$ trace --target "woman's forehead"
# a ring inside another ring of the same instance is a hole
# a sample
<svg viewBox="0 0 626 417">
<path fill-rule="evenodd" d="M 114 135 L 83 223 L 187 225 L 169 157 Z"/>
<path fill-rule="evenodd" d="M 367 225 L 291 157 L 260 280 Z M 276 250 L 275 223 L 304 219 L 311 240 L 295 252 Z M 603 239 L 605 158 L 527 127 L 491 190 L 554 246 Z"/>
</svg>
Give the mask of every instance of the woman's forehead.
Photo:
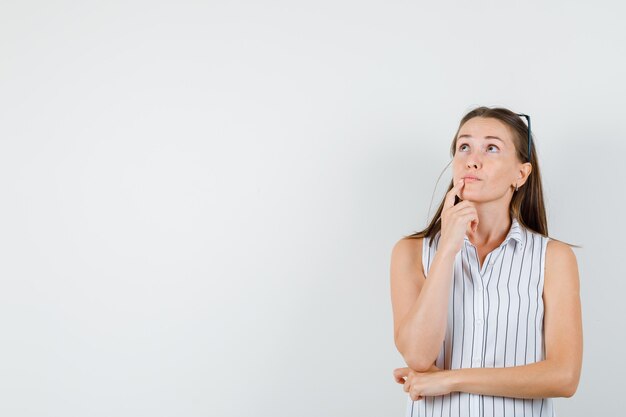
<svg viewBox="0 0 626 417">
<path fill-rule="evenodd" d="M 463 124 L 459 131 L 457 138 L 463 137 L 481 138 L 485 138 L 489 139 L 496 138 L 508 143 L 512 143 L 511 135 L 508 126 L 499 120 L 494 118 L 474 117 Z"/>
</svg>

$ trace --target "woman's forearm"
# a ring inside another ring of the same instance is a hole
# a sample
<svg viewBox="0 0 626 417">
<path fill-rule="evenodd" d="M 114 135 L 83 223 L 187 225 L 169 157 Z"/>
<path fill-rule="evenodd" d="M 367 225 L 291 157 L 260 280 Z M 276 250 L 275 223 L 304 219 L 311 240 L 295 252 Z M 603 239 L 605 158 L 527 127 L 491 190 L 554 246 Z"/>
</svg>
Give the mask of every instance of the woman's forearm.
<svg viewBox="0 0 626 417">
<path fill-rule="evenodd" d="M 570 397 L 575 393 L 578 381 L 567 373 L 566 369 L 555 362 L 548 360 L 543 360 L 532 364 L 501 368 L 466 368 L 442 371 L 446 373 L 452 391 L 456 391 L 494 396 L 525 398 Z"/>
<path fill-rule="evenodd" d="M 412 307 L 399 330 L 396 344 L 399 350 L 408 366 L 416 370 L 427 370 L 436 359 L 439 354 L 445 335 L 447 324 L 448 307 L 455 254 L 442 250 L 436 252 L 429 269 L 428 277 L 423 285 L 419 296 Z"/>
</svg>

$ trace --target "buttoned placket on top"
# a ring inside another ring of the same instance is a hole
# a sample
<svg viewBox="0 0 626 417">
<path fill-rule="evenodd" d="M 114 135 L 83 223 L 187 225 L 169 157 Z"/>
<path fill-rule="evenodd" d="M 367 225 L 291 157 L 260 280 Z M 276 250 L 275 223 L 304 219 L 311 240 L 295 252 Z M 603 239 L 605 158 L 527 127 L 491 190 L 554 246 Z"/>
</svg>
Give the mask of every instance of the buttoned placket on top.
<svg viewBox="0 0 626 417">
<path fill-rule="evenodd" d="M 474 269 L 470 268 L 473 287 L 474 313 L 475 322 L 473 340 L 480 343 L 474 343 L 471 359 L 472 357 L 471 368 L 481 368 L 484 363 L 484 356 L 485 340 L 484 325 L 485 321 L 484 312 L 484 296 L 485 276 L 487 272 L 491 272 L 493 266 L 512 236 L 510 232 L 501 245 L 490 252 L 486 257 L 482 266 L 480 263 L 477 248 L 474 246 L 466 235 L 464 241 L 466 249 L 470 246 L 473 250 L 467 250 L 468 256 L 473 256 L 471 264 L 479 266 Z M 480 414 L 480 394 L 469 393 L 472 406 L 471 415 L 478 417 Z M 516 250 L 521 250 L 524 243 L 516 242 Z"/>
</svg>

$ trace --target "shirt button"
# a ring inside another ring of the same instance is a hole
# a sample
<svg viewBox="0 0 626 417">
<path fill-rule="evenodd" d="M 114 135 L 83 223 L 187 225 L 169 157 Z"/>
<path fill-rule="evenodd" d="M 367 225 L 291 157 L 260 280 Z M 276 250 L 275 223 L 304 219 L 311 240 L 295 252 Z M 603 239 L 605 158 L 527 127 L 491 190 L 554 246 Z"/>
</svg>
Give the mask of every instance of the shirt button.
<svg viewBox="0 0 626 417">
<path fill-rule="evenodd" d="M 479 285 L 477 285 L 477 291 L 480 291 L 478 292 L 482 291 L 482 287 Z"/>
<path fill-rule="evenodd" d="M 481 361 L 482 360 L 478 359 L 474 358 L 473 363 L 476 365 L 480 365 Z"/>
<path fill-rule="evenodd" d="M 476 323 L 477 325 L 481 325 L 483 324 L 483 320 L 482 319 L 478 319 L 477 321 L 476 319 Z"/>
</svg>

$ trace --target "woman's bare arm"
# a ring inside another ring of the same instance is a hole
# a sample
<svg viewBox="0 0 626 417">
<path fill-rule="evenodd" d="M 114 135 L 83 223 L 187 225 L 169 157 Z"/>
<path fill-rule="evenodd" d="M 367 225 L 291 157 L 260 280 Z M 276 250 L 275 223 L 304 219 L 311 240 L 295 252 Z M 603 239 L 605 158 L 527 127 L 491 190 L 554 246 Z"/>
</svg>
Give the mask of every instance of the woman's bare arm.
<svg viewBox="0 0 626 417">
<path fill-rule="evenodd" d="M 441 250 L 436 252 L 429 269 L 428 279 L 425 279 L 421 261 L 423 238 L 417 242 L 413 239 L 400 239 L 393 248 L 391 259 L 391 291 L 394 320 L 394 338 L 397 349 L 402 355 L 408 367 L 418 371 L 426 371 L 432 366 L 439 354 L 445 335 L 447 323 L 448 306 L 455 254 Z"/>
</svg>

